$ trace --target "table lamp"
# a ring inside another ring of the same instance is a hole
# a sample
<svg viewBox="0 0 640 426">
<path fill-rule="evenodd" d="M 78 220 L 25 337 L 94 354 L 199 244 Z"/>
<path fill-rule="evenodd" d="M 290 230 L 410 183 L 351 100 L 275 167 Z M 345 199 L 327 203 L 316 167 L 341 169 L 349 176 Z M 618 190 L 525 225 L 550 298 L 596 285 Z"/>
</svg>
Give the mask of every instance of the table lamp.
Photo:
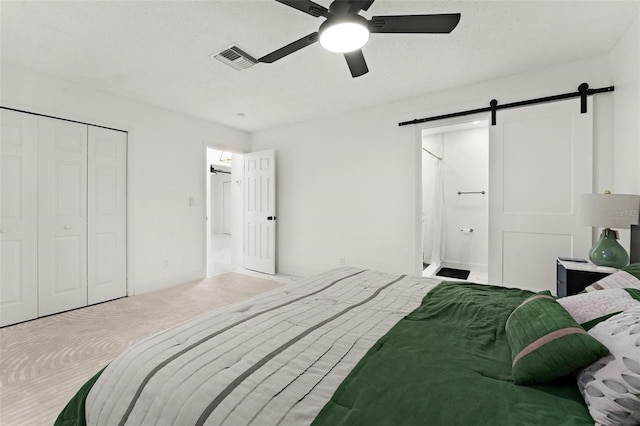
<svg viewBox="0 0 640 426">
<path fill-rule="evenodd" d="M 618 243 L 618 232 L 610 228 L 627 229 L 633 224 L 638 224 L 640 213 L 640 195 L 620 194 L 612 194 L 608 190 L 603 194 L 584 194 L 580 196 L 578 208 L 578 224 L 604 228 L 598 240 L 590 250 L 589 257 L 592 263 L 599 266 L 621 268 L 627 265 L 629 261 L 629 256 L 625 249 Z"/>
</svg>

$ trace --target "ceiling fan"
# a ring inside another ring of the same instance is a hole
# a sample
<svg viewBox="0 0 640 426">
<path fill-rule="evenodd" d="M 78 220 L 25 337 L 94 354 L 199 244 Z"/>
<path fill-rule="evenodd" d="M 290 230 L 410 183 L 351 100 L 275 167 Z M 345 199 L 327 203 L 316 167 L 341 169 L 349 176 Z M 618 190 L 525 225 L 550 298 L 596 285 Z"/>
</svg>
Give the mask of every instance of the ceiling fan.
<svg viewBox="0 0 640 426">
<path fill-rule="evenodd" d="M 301 38 L 258 59 L 261 63 L 272 63 L 307 46 L 319 41 L 323 48 L 333 52 L 343 53 L 353 78 L 368 73 L 368 68 L 361 49 L 368 40 L 370 33 L 409 33 L 413 34 L 428 33 L 450 33 L 457 25 L 460 19 L 460 13 L 444 14 L 418 15 L 374 16 L 369 20 L 358 14 L 362 10 L 366 12 L 375 0 L 337 0 L 332 2 L 328 9 L 309 0 L 275 0 L 283 4 L 315 17 L 325 17 L 326 19 L 320 26 L 318 31 Z"/>
</svg>

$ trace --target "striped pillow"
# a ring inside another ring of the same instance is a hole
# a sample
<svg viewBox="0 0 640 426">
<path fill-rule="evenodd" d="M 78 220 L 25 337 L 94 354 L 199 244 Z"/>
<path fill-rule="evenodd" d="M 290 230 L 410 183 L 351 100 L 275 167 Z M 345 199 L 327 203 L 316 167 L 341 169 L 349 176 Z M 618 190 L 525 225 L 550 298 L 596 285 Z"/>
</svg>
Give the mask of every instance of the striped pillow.
<svg viewBox="0 0 640 426">
<path fill-rule="evenodd" d="M 507 320 L 505 328 L 512 356 L 512 375 L 515 383 L 524 385 L 548 382 L 567 375 L 578 369 L 587 365 L 609 353 L 607 348 L 587 333 L 553 297 L 547 294 L 537 294 L 527 299 L 514 310 Z"/>
</svg>

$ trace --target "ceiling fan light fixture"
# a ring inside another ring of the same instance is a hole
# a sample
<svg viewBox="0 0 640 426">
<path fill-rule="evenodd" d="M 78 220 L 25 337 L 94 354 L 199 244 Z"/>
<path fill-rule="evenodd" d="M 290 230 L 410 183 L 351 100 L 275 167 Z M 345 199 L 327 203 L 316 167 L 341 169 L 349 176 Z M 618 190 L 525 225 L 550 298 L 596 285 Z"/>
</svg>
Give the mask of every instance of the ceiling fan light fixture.
<svg viewBox="0 0 640 426">
<path fill-rule="evenodd" d="M 354 51 L 359 49 L 367 43 L 369 39 L 370 33 L 367 20 L 357 15 L 349 19 L 329 19 L 320 26 L 319 35 L 319 41 L 322 47 L 329 51 L 339 53 L 345 53 Z"/>
</svg>

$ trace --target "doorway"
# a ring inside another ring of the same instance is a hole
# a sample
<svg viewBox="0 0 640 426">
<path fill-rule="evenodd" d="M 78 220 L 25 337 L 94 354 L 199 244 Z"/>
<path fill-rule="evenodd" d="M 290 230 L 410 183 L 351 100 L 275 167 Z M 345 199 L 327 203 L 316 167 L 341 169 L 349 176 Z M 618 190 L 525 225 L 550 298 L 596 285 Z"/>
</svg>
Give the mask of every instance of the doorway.
<svg viewBox="0 0 640 426">
<path fill-rule="evenodd" d="M 474 193 L 482 190 L 477 180 L 468 180 L 472 194 L 457 194 L 468 190 L 446 187 L 446 177 L 452 144 L 446 139 L 450 129 L 419 128 L 416 141 L 416 154 L 423 152 L 423 133 L 435 135 L 443 133 L 442 153 L 433 147 L 434 154 L 443 159 L 443 193 L 447 196 L 441 204 L 430 201 L 433 205 L 448 209 L 454 206 L 469 210 L 471 206 L 455 204 L 464 201 L 469 203 L 479 196 L 485 197 L 488 210 L 487 281 L 494 285 L 514 286 L 534 291 L 548 290 L 556 291 L 556 260 L 559 256 L 584 257 L 591 244 L 591 229 L 577 223 L 576 208 L 580 194 L 593 193 L 593 112 L 592 99 L 588 97 L 586 112 L 582 112 L 580 99 L 572 99 L 501 111 L 495 126 L 485 126 L 488 130 L 488 186 L 485 194 Z M 445 266 L 451 261 L 450 254 L 462 254 L 473 247 L 469 238 L 463 246 L 451 242 L 452 234 L 476 238 L 478 228 L 458 222 L 454 225 L 461 212 L 442 213 L 443 220 L 432 225 L 442 229 L 442 237 L 437 245 L 435 239 L 423 236 L 422 229 L 436 216 L 423 209 L 423 202 L 428 203 L 429 197 L 421 192 L 432 180 L 419 185 L 416 208 L 416 261 L 420 261 L 428 241 L 443 253 L 437 268 Z M 476 164 L 468 163 L 468 168 L 480 163 L 476 157 L 468 155 L 468 159 L 476 158 Z M 461 122 L 442 122 L 441 127 Z M 468 280 L 481 281 L 470 274 Z M 434 270 L 428 270 L 426 275 L 433 276 Z M 469 224 L 472 217 L 465 214 Z"/>
<path fill-rule="evenodd" d="M 488 268 L 489 157 L 489 132 L 487 119 L 422 129 L 421 139 L 422 169 L 422 248 L 423 276 L 436 276 L 447 279 L 454 278 L 486 283 Z"/>
<path fill-rule="evenodd" d="M 237 219 L 243 216 L 237 213 L 240 200 L 238 193 L 242 191 L 241 184 L 241 177 L 237 176 L 237 164 L 243 164 L 243 155 L 206 146 L 206 162 L 205 166 L 206 182 L 206 261 L 207 277 L 235 271 L 239 266 L 239 258 L 236 252 L 241 240 L 241 232 L 236 228 L 241 225 Z"/>
</svg>

